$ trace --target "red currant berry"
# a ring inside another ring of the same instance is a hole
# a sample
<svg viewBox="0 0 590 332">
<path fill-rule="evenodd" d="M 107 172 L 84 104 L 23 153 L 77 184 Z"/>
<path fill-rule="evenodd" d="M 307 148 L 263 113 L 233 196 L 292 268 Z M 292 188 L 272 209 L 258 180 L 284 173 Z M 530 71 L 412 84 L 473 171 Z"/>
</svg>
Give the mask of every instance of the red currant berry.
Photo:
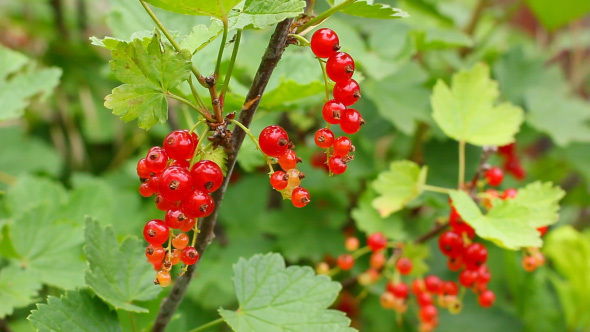
<svg viewBox="0 0 590 332">
<path fill-rule="evenodd" d="M 329 170 L 329 168 L 326 162 L 326 156 L 324 152 L 320 152 L 318 151 L 312 155 L 311 162 L 312 167 L 325 170 L 327 173 Z"/>
<path fill-rule="evenodd" d="M 354 145 L 353 147 L 351 140 L 347 137 L 343 136 L 336 138 L 333 144 L 333 152 L 335 156 L 341 156 L 341 157 L 349 155 L 350 152 L 354 152 Z"/>
<path fill-rule="evenodd" d="M 349 80 L 353 75 L 355 68 L 355 64 L 353 58 L 349 54 L 342 52 L 338 52 L 328 58 L 326 65 L 326 71 L 329 78 L 336 82 L 340 82 Z"/>
<path fill-rule="evenodd" d="M 479 243 L 473 243 L 465 248 L 463 255 L 463 260 L 468 270 L 469 269 L 475 269 L 482 265 L 486 262 L 487 258 L 487 250 L 483 244 Z"/>
<path fill-rule="evenodd" d="M 261 149 L 266 155 L 277 158 L 284 154 L 288 148 L 289 139 L 286 131 L 280 126 L 273 125 L 267 127 L 263 129 L 259 136 L 259 142 Z"/>
<path fill-rule="evenodd" d="M 193 165 L 191 169 L 192 182 L 195 188 L 196 189 L 203 190 L 209 192 L 214 192 L 222 185 L 223 181 L 223 173 L 221 168 L 214 161 L 208 160 L 201 160 Z"/>
<path fill-rule="evenodd" d="M 169 254 L 168 259 L 172 265 L 176 265 L 176 264 L 180 263 L 181 259 L 180 260 L 181 250 L 179 249 L 173 249 L 171 254 Z"/>
<path fill-rule="evenodd" d="M 154 246 L 161 245 L 167 241 L 169 236 L 169 229 L 167 225 L 166 225 L 164 221 L 157 219 L 155 219 L 148 222 L 144 227 L 143 234 L 146 241 Z"/>
<path fill-rule="evenodd" d="M 166 199 L 172 201 L 177 201 L 181 200 L 188 195 L 192 187 L 192 182 L 190 173 L 187 169 L 176 166 L 170 166 L 163 171 L 159 178 L 158 186 L 160 194 Z"/>
<path fill-rule="evenodd" d="M 360 128 L 364 123 L 364 121 L 358 111 L 354 109 L 346 109 L 341 112 L 340 126 L 343 131 L 348 134 L 354 134 L 358 132 Z"/>
<path fill-rule="evenodd" d="M 495 294 L 490 290 L 486 290 L 479 295 L 478 300 L 480 306 L 485 308 L 489 307 L 493 305 L 495 301 Z"/>
<path fill-rule="evenodd" d="M 174 163 L 173 161 L 172 166 L 177 166 L 183 168 L 189 169 L 190 165 L 190 162 L 187 160 L 174 160 Z"/>
<path fill-rule="evenodd" d="M 468 288 L 472 286 L 475 282 L 478 276 L 478 275 L 477 271 L 473 270 L 466 269 L 460 272 L 458 279 L 460 284 L 463 286 Z"/>
<path fill-rule="evenodd" d="M 458 286 L 455 282 L 451 281 L 444 281 L 441 288 L 442 294 L 442 295 L 453 296 L 457 295 L 459 291 L 459 287 Z"/>
<path fill-rule="evenodd" d="M 187 246 L 189 241 L 189 237 L 187 234 L 183 233 L 180 233 L 178 234 L 172 238 L 172 245 L 174 248 L 182 250 L 183 249 Z"/>
<path fill-rule="evenodd" d="M 483 284 L 487 284 L 491 279 L 491 274 L 487 265 L 482 265 L 477 271 L 477 276 L 476 283 Z"/>
<path fill-rule="evenodd" d="M 426 277 L 425 276 L 424 282 L 426 290 L 431 293 L 436 294 L 440 293 L 442 285 L 442 282 L 440 278 L 434 275 L 430 275 Z"/>
<path fill-rule="evenodd" d="M 283 170 L 287 171 L 291 169 L 297 168 L 297 164 L 300 160 L 294 151 L 295 150 L 287 149 L 287 151 L 282 155 L 278 158 L 278 161 L 280 166 Z"/>
<path fill-rule="evenodd" d="M 154 175 L 150 177 L 147 181 L 149 187 L 152 191 L 154 193 L 158 193 L 159 191 L 159 187 L 158 189 L 159 183 L 159 173 L 158 175 Z"/>
<path fill-rule="evenodd" d="M 463 261 L 461 256 L 457 256 L 455 257 L 449 257 L 447 263 L 447 267 L 448 267 L 450 271 L 454 272 L 458 271 L 464 267 Z"/>
<path fill-rule="evenodd" d="M 521 180 L 525 178 L 526 174 L 526 172 L 520 163 L 519 159 L 515 156 L 513 156 L 506 160 L 503 166 L 504 169 L 515 177 L 516 179 Z"/>
<path fill-rule="evenodd" d="M 431 322 L 435 320 L 438 316 L 438 311 L 434 305 L 433 306 L 432 304 L 421 307 L 419 311 L 419 317 L 422 322 Z"/>
<path fill-rule="evenodd" d="M 167 164 L 168 160 L 168 156 L 164 149 L 160 147 L 156 146 L 150 149 L 145 159 L 146 161 L 146 166 L 150 172 L 157 173 L 163 171 Z"/>
<path fill-rule="evenodd" d="M 523 258 L 522 263 L 523 269 L 528 272 L 530 272 L 534 271 L 537 267 L 537 260 L 532 256 L 528 256 L 528 255 Z"/>
<path fill-rule="evenodd" d="M 338 35 L 332 30 L 327 28 L 323 28 L 318 30 L 313 34 L 310 42 L 311 50 L 317 57 L 322 58 L 327 58 L 333 55 L 340 49 Z"/>
<path fill-rule="evenodd" d="M 181 204 L 182 210 L 189 218 L 200 218 L 209 216 L 213 212 L 215 205 L 215 203 L 211 196 L 206 192 L 197 189 L 190 193 L 188 196 L 184 198 Z"/>
<path fill-rule="evenodd" d="M 387 247 L 387 239 L 384 234 L 379 232 L 375 232 L 370 235 L 367 239 L 367 244 L 372 251 L 379 251 Z"/>
<path fill-rule="evenodd" d="M 150 170 L 147 167 L 146 159 L 144 158 L 143 158 L 139 160 L 137 166 L 137 173 L 140 178 L 145 179 L 149 178 L 151 174 Z"/>
<path fill-rule="evenodd" d="M 188 265 L 192 265 L 196 263 L 199 259 L 199 254 L 195 248 L 191 246 L 187 246 L 181 251 L 180 258 L 184 264 Z"/>
<path fill-rule="evenodd" d="M 406 257 L 402 257 L 397 260 L 396 265 L 397 270 L 398 270 L 401 275 L 406 275 L 410 273 L 412 269 L 412 261 L 408 258 Z"/>
<path fill-rule="evenodd" d="M 161 245 L 157 245 L 155 246 L 151 244 L 149 245 L 148 245 L 146 249 L 145 254 L 149 262 L 156 263 L 156 262 L 160 262 L 164 259 L 166 251 L 165 250 Z"/>
<path fill-rule="evenodd" d="M 160 194 L 156 194 L 155 199 L 155 203 L 157 208 L 162 211 L 166 211 L 175 208 L 176 206 L 175 202 L 166 199 Z"/>
<path fill-rule="evenodd" d="M 417 295 L 421 293 L 425 290 L 425 286 L 423 280 L 421 279 L 414 279 L 411 284 L 412 293 L 415 295 Z"/>
<path fill-rule="evenodd" d="M 345 249 L 351 252 L 355 251 L 359 248 L 360 244 L 360 242 L 357 237 L 352 236 L 348 237 L 347 237 L 345 241 Z"/>
<path fill-rule="evenodd" d="M 342 111 L 347 108 L 343 104 L 333 99 L 328 101 L 324 105 L 322 109 L 322 114 L 325 121 L 331 124 L 340 124 L 340 115 Z"/>
<path fill-rule="evenodd" d="M 515 143 L 510 143 L 510 144 L 498 147 L 498 153 L 503 155 L 506 156 L 510 156 L 514 155 L 515 151 L 515 147 L 516 147 Z"/>
<path fill-rule="evenodd" d="M 178 229 L 182 224 L 185 220 L 190 219 L 179 209 L 173 209 L 166 211 L 165 217 L 165 221 L 169 228 Z"/>
<path fill-rule="evenodd" d="M 163 142 L 163 146 L 167 153 L 170 158 L 177 160 L 184 160 L 191 159 L 193 156 L 195 148 L 198 142 L 193 139 L 193 135 L 187 130 L 175 130 L 168 134 L 165 138 Z"/>
<path fill-rule="evenodd" d="M 310 201 L 310 196 L 309 192 L 305 189 L 301 187 L 297 187 L 292 191 L 291 198 L 292 203 L 295 207 L 300 208 L 306 206 Z"/>
<path fill-rule="evenodd" d="M 370 257 L 370 266 L 374 269 L 378 270 L 382 268 L 384 266 L 386 259 L 382 252 L 373 252 Z"/>
<path fill-rule="evenodd" d="M 341 102 L 344 106 L 349 106 L 355 103 L 361 96 L 360 87 L 358 83 L 353 79 L 336 83 L 333 90 L 333 95 L 335 100 Z"/>
<path fill-rule="evenodd" d="M 418 294 L 417 293 L 416 298 L 417 302 L 420 307 L 428 306 L 433 304 L 433 300 L 431 295 L 429 293 L 425 292 L 422 292 Z"/>
<path fill-rule="evenodd" d="M 270 183 L 273 188 L 277 190 L 281 190 L 285 189 L 288 185 L 288 178 L 287 174 L 283 171 L 276 171 L 271 175 L 270 179 Z"/>
<path fill-rule="evenodd" d="M 395 296 L 399 298 L 406 299 L 409 295 L 409 289 L 408 285 L 402 282 L 401 282 L 394 284 L 389 281 L 387 284 L 387 291 L 391 293 Z"/>
<path fill-rule="evenodd" d="M 315 134 L 315 142 L 317 146 L 321 148 L 326 149 L 332 146 L 334 141 L 334 135 L 332 131 L 330 129 L 326 128 L 320 128 Z"/>
<path fill-rule="evenodd" d="M 345 172 L 347 168 L 347 164 L 344 160 L 343 157 L 336 156 L 332 156 L 329 160 L 328 165 L 331 172 L 336 175 L 341 174 Z"/>
<path fill-rule="evenodd" d="M 161 270 L 157 272 L 156 277 L 155 283 L 156 283 L 162 287 L 167 287 L 171 282 L 171 276 L 169 272 L 167 271 Z"/>
<path fill-rule="evenodd" d="M 455 232 L 451 231 L 445 231 L 440 235 L 438 243 L 440 249 L 443 254 L 449 257 L 456 257 L 462 254 L 463 250 L 463 240 L 460 235 Z"/>
<path fill-rule="evenodd" d="M 188 218 L 184 220 L 179 227 L 180 230 L 184 232 L 187 232 L 192 231 L 196 223 L 196 219 L 192 218 Z"/>
<path fill-rule="evenodd" d="M 343 254 L 338 257 L 337 262 L 338 266 L 343 270 L 346 271 L 351 269 L 354 265 L 355 261 L 353 256 L 349 254 Z"/>
<path fill-rule="evenodd" d="M 155 192 L 152 189 L 149 184 L 149 179 L 148 181 L 141 183 L 139 187 L 139 191 L 140 195 L 144 197 L 148 197 L 152 196 Z"/>
<path fill-rule="evenodd" d="M 546 234 L 548 230 L 548 226 L 541 226 L 543 227 L 538 227 L 537 230 L 540 234 L 541 238 L 542 237 Z"/>
<path fill-rule="evenodd" d="M 507 188 L 503 193 L 501 197 L 503 200 L 515 198 L 517 195 L 517 190 L 513 188 Z"/>
<path fill-rule="evenodd" d="M 466 233 L 469 238 L 474 238 L 475 236 L 475 230 L 468 224 L 463 221 L 458 213 L 454 207 L 451 207 L 451 211 L 449 217 L 449 224 L 452 230 L 459 234 Z"/>
<path fill-rule="evenodd" d="M 487 183 L 491 186 L 497 186 L 501 184 L 503 179 L 503 173 L 501 169 L 497 167 L 492 167 L 485 172 L 485 177 L 487 181 Z"/>
</svg>

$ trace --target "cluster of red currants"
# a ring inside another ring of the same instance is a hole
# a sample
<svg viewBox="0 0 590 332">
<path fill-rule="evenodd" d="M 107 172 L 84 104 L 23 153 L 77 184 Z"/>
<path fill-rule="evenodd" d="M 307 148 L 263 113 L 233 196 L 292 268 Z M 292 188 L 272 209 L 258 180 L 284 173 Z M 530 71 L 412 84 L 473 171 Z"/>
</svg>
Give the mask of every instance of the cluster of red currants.
<svg viewBox="0 0 590 332">
<path fill-rule="evenodd" d="M 197 135 L 186 130 L 177 130 L 168 134 L 164 140 L 163 147 L 152 147 L 145 158 L 141 159 L 137 165 L 137 172 L 142 182 L 139 189 L 141 195 L 145 197 L 155 195 L 155 204 L 159 210 L 166 212 L 164 220 L 156 219 L 149 221 L 145 226 L 143 232 L 144 238 L 149 244 L 146 250 L 146 257 L 158 272 L 154 282 L 164 287 L 170 284 L 171 280 L 170 273 L 172 266 L 182 262 L 187 265 L 195 264 L 199 258 L 199 254 L 194 246 L 194 242 L 189 246 L 189 236 L 185 233 L 195 229 L 196 219 L 208 216 L 213 212 L 215 205 L 214 201 L 210 194 L 218 189 L 223 181 L 223 174 L 221 169 L 215 162 L 208 160 L 202 160 L 190 165 L 194 159 L 199 139 Z M 162 247 L 168 241 L 167 248 Z M 175 235 L 175 229 L 180 231 Z M 195 232 L 192 237 L 197 237 Z"/>
<path fill-rule="evenodd" d="M 292 204 L 296 207 L 300 208 L 306 206 L 310 201 L 310 194 L 306 189 L 300 186 L 300 184 L 305 175 L 297 169 L 297 163 L 301 161 L 297 156 L 293 149 L 293 145 L 289 140 L 288 133 L 281 127 L 274 124 L 263 129 L 259 136 L 259 142 L 260 148 L 264 154 L 270 157 L 277 158 L 279 165 L 284 170 L 278 170 L 273 172 L 270 177 L 270 182 L 271 186 L 282 194 L 284 199 L 291 199 Z"/>
<path fill-rule="evenodd" d="M 315 135 L 315 143 L 319 147 L 327 150 L 329 172 L 336 174 L 343 174 L 347 168 L 347 163 L 354 159 L 350 153 L 355 151 L 350 139 L 345 136 L 336 138 L 334 134 L 329 128 L 330 124 L 339 124 L 342 131 L 348 134 L 354 134 L 358 132 L 364 121 L 358 110 L 347 107 L 354 104 L 360 97 L 360 86 L 352 77 L 355 70 L 355 64 L 353 58 L 345 52 L 339 52 L 340 46 L 337 34 L 331 29 L 323 28 L 318 30 L 313 34 L 310 44 L 313 53 L 319 58 L 327 58 L 325 65 L 326 74 L 335 84 L 333 90 L 333 99 L 326 101 L 322 109 L 322 114 L 328 126 L 317 131 Z"/>
<path fill-rule="evenodd" d="M 522 166 L 519 158 L 516 152 L 516 143 L 512 143 L 507 145 L 498 147 L 498 153 L 504 158 L 504 162 L 503 167 L 505 171 L 513 175 L 516 179 L 521 180 L 525 178 L 526 172 Z"/>
</svg>

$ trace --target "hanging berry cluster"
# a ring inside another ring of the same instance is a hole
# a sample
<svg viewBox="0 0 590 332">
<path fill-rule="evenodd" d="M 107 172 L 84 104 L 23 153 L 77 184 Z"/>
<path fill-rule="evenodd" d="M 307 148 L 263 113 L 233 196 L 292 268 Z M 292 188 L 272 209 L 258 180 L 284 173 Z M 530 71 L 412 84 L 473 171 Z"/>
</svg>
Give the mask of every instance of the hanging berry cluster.
<svg viewBox="0 0 590 332">
<path fill-rule="evenodd" d="M 338 36 L 332 29 L 323 28 L 316 31 L 312 36 L 310 44 L 312 52 L 320 59 L 327 58 L 325 62 L 325 73 L 335 84 L 332 91 L 333 99 L 327 100 L 323 106 L 322 111 L 323 118 L 327 122 L 327 126 L 318 130 L 315 135 L 315 142 L 318 147 L 326 149 L 327 163 L 331 174 L 343 174 L 347 168 L 347 164 L 354 158 L 350 153 L 355 151 L 350 139 L 346 136 L 336 137 L 330 129 L 330 125 L 340 125 L 341 130 L 347 134 L 354 134 L 358 132 L 364 121 L 358 110 L 347 107 L 354 104 L 360 97 L 360 86 L 352 77 L 355 70 L 355 64 L 353 58 L 345 52 L 339 52 L 340 47 Z M 323 68 L 324 68 L 324 60 L 320 60 Z"/>
<path fill-rule="evenodd" d="M 519 157 L 516 153 L 516 143 L 512 143 L 507 145 L 498 147 L 498 153 L 504 158 L 504 162 L 503 167 L 505 171 L 511 174 L 517 179 L 520 180 L 524 179 L 526 175 L 526 171 L 522 166 Z"/>
<path fill-rule="evenodd" d="M 215 203 L 210 194 L 218 189 L 223 181 L 223 174 L 221 168 L 215 162 L 208 160 L 201 160 L 193 164 L 198 156 L 199 139 L 197 135 L 186 130 L 177 130 L 168 134 L 163 142 L 163 147 L 152 147 L 145 158 L 140 159 L 137 165 L 137 172 L 142 182 L 139 188 L 140 194 L 145 197 L 155 195 L 155 203 L 158 209 L 165 212 L 165 220 L 153 219 L 146 223 L 143 232 L 144 238 L 149 244 L 145 252 L 148 260 L 158 272 L 154 282 L 165 288 L 171 281 L 170 271 L 173 266 L 181 262 L 187 265 L 195 264 L 199 258 L 199 254 L 194 247 L 198 230 L 196 226 L 197 219 L 210 215 L 214 211 Z M 190 239 L 188 233 L 194 229 L 192 242 L 189 246 Z M 168 241 L 167 248 L 163 247 Z"/>
</svg>

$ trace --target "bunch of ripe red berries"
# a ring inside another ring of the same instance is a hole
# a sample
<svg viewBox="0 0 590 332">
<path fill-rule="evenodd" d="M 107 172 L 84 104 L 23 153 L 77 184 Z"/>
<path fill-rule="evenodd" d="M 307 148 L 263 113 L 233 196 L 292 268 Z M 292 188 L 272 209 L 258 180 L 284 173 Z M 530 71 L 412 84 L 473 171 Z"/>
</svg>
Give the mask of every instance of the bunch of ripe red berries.
<svg viewBox="0 0 590 332">
<path fill-rule="evenodd" d="M 213 212 L 215 205 L 214 201 L 210 194 L 218 189 L 223 181 L 223 174 L 221 169 L 215 162 L 208 160 L 201 160 L 193 164 L 199 139 L 197 135 L 186 130 L 177 130 L 168 134 L 163 142 L 163 147 L 152 147 L 145 158 L 141 159 L 137 165 L 137 172 L 142 182 L 139 189 L 141 195 L 145 197 L 155 195 L 155 204 L 159 210 L 166 212 L 164 220 L 156 219 L 147 222 L 143 231 L 144 238 L 150 244 L 146 249 L 146 256 L 157 271 L 155 283 L 159 284 L 164 287 L 171 283 L 170 270 L 172 266 L 181 262 L 187 265 L 195 264 L 199 258 L 199 254 L 194 246 L 197 231 L 193 233 L 193 240 L 190 246 L 188 232 L 196 229 L 196 220 L 209 215 Z M 164 248 L 166 241 L 168 245 Z"/>
<path fill-rule="evenodd" d="M 522 166 L 519 158 L 516 152 L 516 143 L 512 143 L 507 145 L 498 147 L 498 152 L 504 159 L 503 167 L 505 171 L 511 174 L 518 180 L 522 180 L 526 175 L 526 171 Z"/>
<path fill-rule="evenodd" d="M 347 168 L 347 164 L 354 158 L 350 153 L 355 151 L 350 139 L 346 136 L 336 137 L 329 128 L 331 124 L 340 126 L 341 130 L 347 134 L 356 134 L 364 123 L 363 118 L 357 110 L 347 107 L 354 104 L 360 97 L 360 86 L 352 77 L 355 70 L 355 64 L 353 58 L 345 52 L 338 52 L 340 48 L 338 36 L 332 29 L 323 28 L 318 30 L 313 34 L 310 44 L 313 53 L 319 58 L 328 58 L 325 62 L 325 70 L 327 75 L 335 84 L 332 92 L 333 99 L 326 101 L 322 109 L 322 116 L 329 125 L 318 130 L 315 135 L 315 142 L 318 147 L 326 149 L 329 171 L 333 174 L 343 174 Z"/>
</svg>

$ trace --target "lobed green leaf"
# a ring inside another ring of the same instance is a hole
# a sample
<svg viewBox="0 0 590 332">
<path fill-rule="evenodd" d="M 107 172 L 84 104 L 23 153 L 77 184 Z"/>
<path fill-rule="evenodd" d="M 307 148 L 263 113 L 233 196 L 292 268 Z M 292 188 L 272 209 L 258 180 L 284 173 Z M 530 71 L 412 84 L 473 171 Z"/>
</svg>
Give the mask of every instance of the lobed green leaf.
<svg viewBox="0 0 590 332">
<path fill-rule="evenodd" d="M 227 17 L 231 9 L 238 4 L 241 0 L 144 0 L 147 2 L 157 7 L 173 12 L 181 14 L 190 15 L 210 16 L 222 19 Z"/>
<path fill-rule="evenodd" d="M 41 283 L 37 277 L 15 266 L 10 266 L 0 270 L 0 300 L 0 319 L 12 314 L 15 308 L 24 307 L 34 302 L 34 298 L 41 287 Z"/>
<path fill-rule="evenodd" d="M 377 179 L 373 183 L 371 187 L 380 195 L 372 201 L 372 205 L 379 213 L 382 217 L 386 217 L 397 211 L 401 210 L 404 206 L 414 199 L 419 196 L 422 191 L 422 186 L 426 183 L 427 167 L 421 167 L 417 164 L 410 161 L 404 160 L 390 163 L 389 170 L 380 173 Z"/>
<path fill-rule="evenodd" d="M 246 0 L 243 7 L 239 10 L 236 10 L 231 13 L 229 19 L 229 25 L 230 29 L 259 29 L 274 25 L 282 21 L 287 18 L 295 17 L 303 13 L 305 6 L 305 1 L 299 0 L 283 0 L 279 1 L 273 0 Z"/>
</svg>

